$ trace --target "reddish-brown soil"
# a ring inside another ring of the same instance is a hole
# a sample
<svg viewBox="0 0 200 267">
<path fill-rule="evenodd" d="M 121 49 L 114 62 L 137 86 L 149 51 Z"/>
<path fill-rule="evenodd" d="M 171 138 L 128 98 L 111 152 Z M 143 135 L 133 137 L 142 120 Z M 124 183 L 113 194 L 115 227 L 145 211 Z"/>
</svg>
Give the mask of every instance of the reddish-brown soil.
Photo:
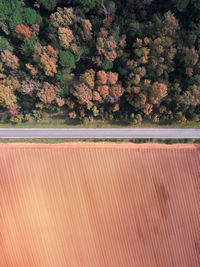
<svg viewBox="0 0 200 267">
<path fill-rule="evenodd" d="M 0 267 L 64 267 L 68 266 L 99 267 L 130 267 L 195 267 L 200 266 L 200 146 L 188 145 L 163 145 L 147 144 L 143 145 L 125 144 L 88 144 L 75 143 L 71 144 L 48 145 L 26 144 L 0 144 Z"/>
</svg>

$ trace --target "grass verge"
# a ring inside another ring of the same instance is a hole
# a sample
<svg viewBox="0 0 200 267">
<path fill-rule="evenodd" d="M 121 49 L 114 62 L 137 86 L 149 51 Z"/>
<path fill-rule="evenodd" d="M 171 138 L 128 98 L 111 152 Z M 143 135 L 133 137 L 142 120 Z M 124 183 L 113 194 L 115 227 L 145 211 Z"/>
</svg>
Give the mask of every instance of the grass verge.
<svg viewBox="0 0 200 267">
<path fill-rule="evenodd" d="M 134 125 L 128 120 L 105 121 L 99 121 L 91 122 L 86 125 L 85 124 L 81 124 L 78 120 L 71 121 L 61 120 L 53 120 L 50 122 L 39 122 L 29 123 L 27 122 L 15 124 L 9 123 L 0 123 L 0 128 L 200 128 L 200 122 L 190 122 L 180 123 L 173 121 L 164 121 L 159 123 L 155 123 L 150 121 L 143 121 L 141 125 Z"/>
<path fill-rule="evenodd" d="M 183 143 L 200 144 L 200 139 L 166 139 L 148 138 L 144 138 L 126 139 L 122 139 L 98 138 L 94 138 L 72 139 L 65 138 L 61 139 L 48 138 L 28 139 L 18 139 L 14 138 L 12 139 L 6 138 L 8 139 L 0 139 L 0 143 L 40 143 L 53 144 L 57 143 L 74 142 L 92 142 L 96 143 L 97 142 L 105 142 L 124 143 L 128 143 L 126 142 L 133 143 L 161 143 L 170 144 Z"/>
</svg>

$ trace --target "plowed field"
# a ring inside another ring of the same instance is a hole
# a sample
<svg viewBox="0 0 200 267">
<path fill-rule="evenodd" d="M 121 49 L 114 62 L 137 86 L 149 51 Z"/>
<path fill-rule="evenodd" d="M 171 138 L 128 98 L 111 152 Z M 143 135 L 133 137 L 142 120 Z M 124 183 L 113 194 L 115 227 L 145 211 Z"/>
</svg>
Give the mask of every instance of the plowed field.
<svg viewBox="0 0 200 267">
<path fill-rule="evenodd" d="M 58 145 L 4 144 L 0 145 L 0 267 L 68 267 L 80 266 L 87 267 L 116 267 L 121 266 L 130 267 L 193 267 L 200 266 L 200 147 L 192 145 L 176 145 L 92 144 L 77 144 Z"/>
</svg>

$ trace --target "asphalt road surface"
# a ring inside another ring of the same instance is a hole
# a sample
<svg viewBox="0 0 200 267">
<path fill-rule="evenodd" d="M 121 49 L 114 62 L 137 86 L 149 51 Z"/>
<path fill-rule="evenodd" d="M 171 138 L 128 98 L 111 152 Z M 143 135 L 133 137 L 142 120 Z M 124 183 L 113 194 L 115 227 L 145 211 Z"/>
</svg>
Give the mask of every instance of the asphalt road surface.
<svg viewBox="0 0 200 267">
<path fill-rule="evenodd" d="M 63 129 L 59 128 L 0 128 L 0 138 L 33 138 L 31 139 L 40 138 L 200 138 L 200 129 L 177 129 L 171 128 L 173 129 L 167 128 L 168 129 L 152 128 L 103 128 L 99 129 L 95 128 L 67 128 Z"/>
</svg>

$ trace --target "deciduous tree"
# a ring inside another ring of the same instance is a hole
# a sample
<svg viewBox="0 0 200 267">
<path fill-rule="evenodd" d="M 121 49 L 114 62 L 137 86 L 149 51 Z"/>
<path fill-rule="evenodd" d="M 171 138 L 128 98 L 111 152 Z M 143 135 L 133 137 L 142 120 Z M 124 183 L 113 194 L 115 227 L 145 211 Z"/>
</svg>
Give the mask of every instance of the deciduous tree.
<svg viewBox="0 0 200 267">
<path fill-rule="evenodd" d="M 8 50 L 3 50 L 5 51 L 1 52 L 1 59 L 5 66 L 12 69 L 13 70 L 14 70 L 18 69 L 19 65 L 19 59 Z"/>
<path fill-rule="evenodd" d="M 50 45 L 46 46 L 42 46 L 38 43 L 34 48 L 34 53 L 33 57 L 34 61 L 39 63 L 39 65 L 44 71 L 47 76 L 54 77 L 55 73 L 57 73 L 57 51 L 51 46 Z"/>
</svg>

